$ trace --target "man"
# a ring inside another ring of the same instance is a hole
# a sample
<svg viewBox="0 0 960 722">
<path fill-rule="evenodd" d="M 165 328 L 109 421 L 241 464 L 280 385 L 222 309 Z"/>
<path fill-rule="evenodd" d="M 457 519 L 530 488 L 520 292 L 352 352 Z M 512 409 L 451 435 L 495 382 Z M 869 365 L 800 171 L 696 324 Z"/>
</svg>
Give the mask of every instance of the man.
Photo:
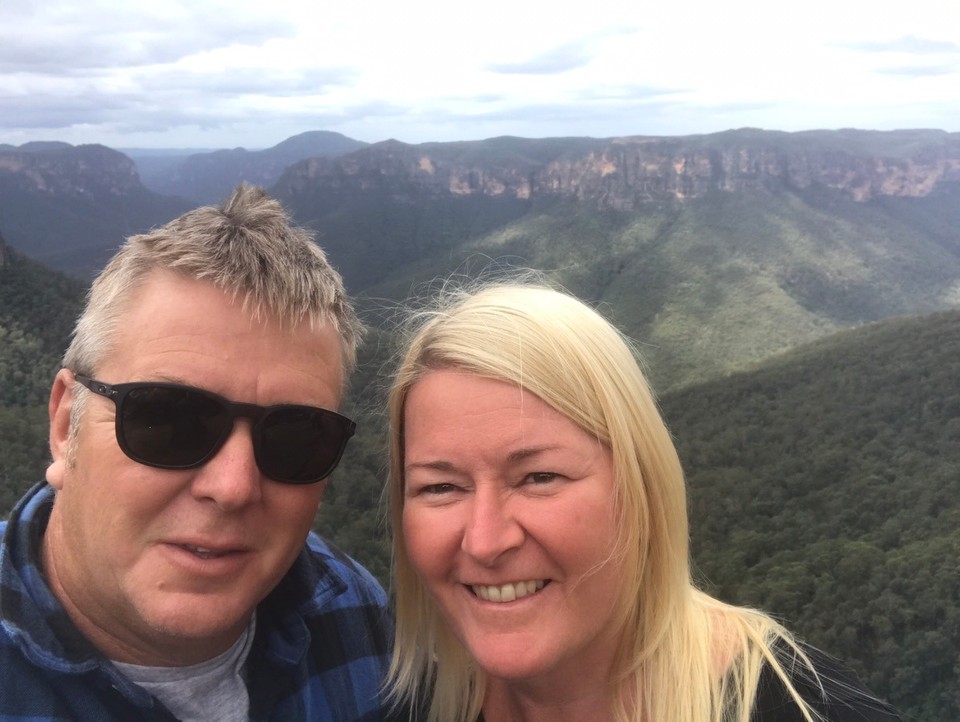
<svg viewBox="0 0 960 722">
<path fill-rule="evenodd" d="M 355 426 L 338 412 L 361 328 L 337 275 L 307 233 L 291 227 L 281 206 L 260 190 L 242 185 L 221 208 L 201 207 L 155 231 L 129 239 L 95 281 L 52 389 L 49 407 L 52 459 L 45 478 L 18 503 L 3 531 L 0 553 L 0 719 L 115 720 L 377 720 L 385 717 L 378 689 L 387 666 L 390 629 L 383 590 L 366 571 L 309 531 L 326 484 Z"/>
</svg>

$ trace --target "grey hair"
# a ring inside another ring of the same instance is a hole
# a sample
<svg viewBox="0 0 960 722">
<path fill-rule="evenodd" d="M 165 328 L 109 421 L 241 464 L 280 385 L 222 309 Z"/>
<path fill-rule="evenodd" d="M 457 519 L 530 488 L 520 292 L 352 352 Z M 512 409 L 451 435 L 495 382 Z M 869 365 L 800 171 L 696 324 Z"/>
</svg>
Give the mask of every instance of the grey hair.
<svg viewBox="0 0 960 722">
<path fill-rule="evenodd" d="M 241 184 L 221 207 L 205 206 L 189 212 L 158 229 L 128 238 L 93 283 L 62 365 L 78 373 L 93 374 L 109 349 L 117 326 L 131 296 L 153 270 L 165 269 L 191 279 L 209 281 L 233 297 L 240 298 L 254 317 L 273 316 L 285 325 L 294 325 L 306 319 L 312 328 L 328 322 L 340 333 L 345 380 L 356 364 L 356 348 L 364 330 L 347 296 L 341 276 L 329 263 L 326 256 L 308 231 L 291 225 L 283 206 L 260 188 Z"/>
<path fill-rule="evenodd" d="M 92 284 L 61 365 L 79 374 L 93 375 L 109 349 L 129 299 L 154 270 L 168 270 L 186 278 L 210 282 L 233 297 L 240 298 L 255 319 L 270 315 L 289 327 L 306 320 L 314 328 L 329 322 L 340 335 L 344 385 L 356 365 L 356 349 L 365 331 L 346 293 L 341 275 L 333 268 L 310 232 L 292 225 L 282 205 L 260 188 L 241 183 L 221 206 L 199 207 L 150 232 L 129 237 Z M 74 435 L 88 395 L 85 388 L 76 383 L 71 413 L 70 440 Z"/>
</svg>

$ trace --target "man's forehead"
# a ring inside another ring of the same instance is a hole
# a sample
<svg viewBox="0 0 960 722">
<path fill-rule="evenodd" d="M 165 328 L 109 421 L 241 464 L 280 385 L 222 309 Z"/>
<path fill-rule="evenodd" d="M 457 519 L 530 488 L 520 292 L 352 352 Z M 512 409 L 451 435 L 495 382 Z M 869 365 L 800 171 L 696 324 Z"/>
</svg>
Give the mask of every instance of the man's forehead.
<svg viewBox="0 0 960 722">
<path fill-rule="evenodd" d="M 278 293 L 274 299 L 262 289 L 249 289 L 217 282 L 211 279 L 199 278 L 166 268 L 153 268 L 142 276 L 127 293 L 122 314 L 132 313 L 148 297 L 155 294 L 161 297 L 188 296 L 192 298 L 199 312 L 200 307 L 226 303 L 243 311 L 253 324 L 275 325 L 297 334 L 324 331 L 324 327 L 329 326 L 342 336 L 335 314 L 331 309 L 312 308 L 293 299 L 283 299 Z"/>
</svg>

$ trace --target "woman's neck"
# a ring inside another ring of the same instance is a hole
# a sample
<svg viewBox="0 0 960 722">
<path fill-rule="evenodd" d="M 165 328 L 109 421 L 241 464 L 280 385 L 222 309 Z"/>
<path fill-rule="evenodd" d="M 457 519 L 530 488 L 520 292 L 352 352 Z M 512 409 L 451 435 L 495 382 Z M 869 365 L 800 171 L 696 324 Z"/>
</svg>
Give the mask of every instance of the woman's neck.
<svg viewBox="0 0 960 722">
<path fill-rule="evenodd" d="M 610 722 L 613 718 L 613 704 L 614 692 L 605 680 L 590 684 L 576 683 L 572 685 L 543 684 L 488 678 L 483 706 L 484 722 Z"/>
</svg>

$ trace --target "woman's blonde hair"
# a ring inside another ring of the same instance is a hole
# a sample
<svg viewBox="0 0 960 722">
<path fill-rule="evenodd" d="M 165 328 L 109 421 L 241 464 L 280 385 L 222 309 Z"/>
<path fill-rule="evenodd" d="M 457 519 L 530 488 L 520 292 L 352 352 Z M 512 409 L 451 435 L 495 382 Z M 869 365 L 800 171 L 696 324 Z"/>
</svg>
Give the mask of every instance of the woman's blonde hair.
<svg viewBox="0 0 960 722">
<path fill-rule="evenodd" d="M 761 667 L 768 662 L 785 683 L 788 677 L 774 650 L 782 647 L 803 658 L 786 631 L 766 614 L 722 604 L 697 590 L 691 581 L 685 484 L 680 461 L 631 343 L 597 312 L 568 294 L 540 285 L 501 283 L 471 291 L 446 292 L 438 310 L 416 314 L 410 342 L 396 372 L 389 398 L 390 444 L 389 494 L 397 620 L 395 650 L 389 677 L 397 703 L 411 705 L 432 722 L 473 722 L 481 710 L 485 686 L 484 674 L 449 628 L 409 561 L 402 532 L 404 493 L 404 403 L 411 388 L 430 371 L 450 368 L 515 384 L 531 392 L 611 448 L 616 474 L 617 548 L 610 551 L 624 572 L 614 619 L 621 631 L 611 698 L 616 720 L 682 720 L 689 722 L 748 722 Z M 810 722 L 817 717 L 797 698 Z"/>
</svg>

